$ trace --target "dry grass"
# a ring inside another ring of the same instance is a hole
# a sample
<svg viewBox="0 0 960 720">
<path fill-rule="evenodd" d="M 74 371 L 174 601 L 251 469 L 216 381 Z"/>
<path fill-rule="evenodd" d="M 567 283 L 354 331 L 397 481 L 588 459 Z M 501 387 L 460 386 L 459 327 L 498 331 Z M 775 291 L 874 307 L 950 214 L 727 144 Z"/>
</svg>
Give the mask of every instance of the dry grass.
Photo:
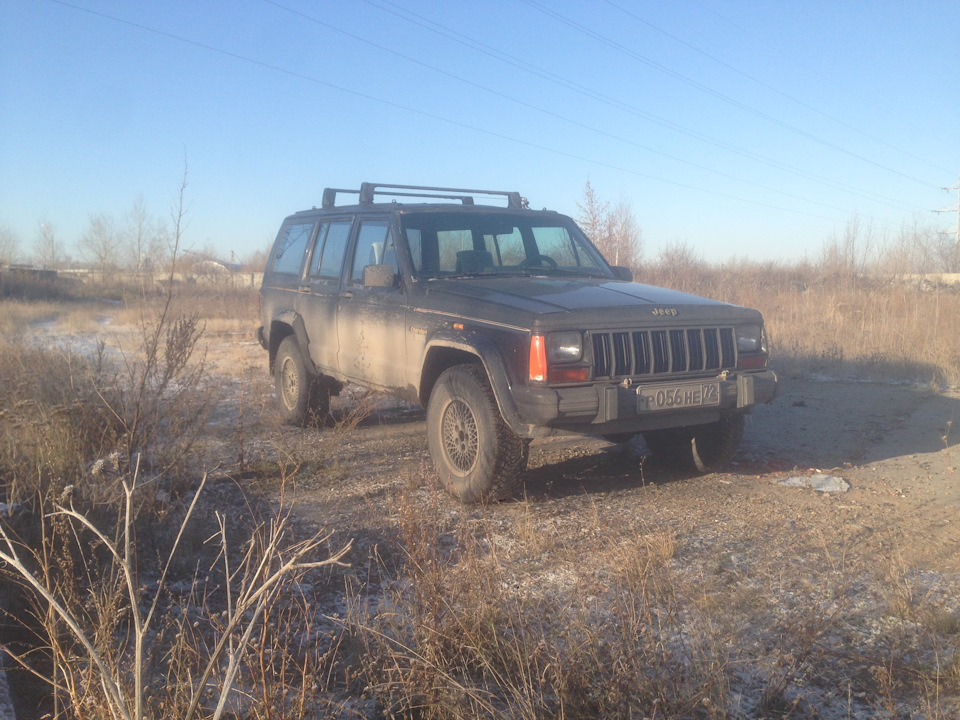
<svg viewBox="0 0 960 720">
<path fill-rule="evenodd" d="M 678 269 L 668 265 L 669 272 L 663 273 L 657 264 L 645 270 L 641 279 L 655 284 L 672 281 L 671 287 L 760 310 L 765 320 L 775 366 L 793 372 L 850 375 L 871 379 L 890 379 L 929 383 L 936 388 L 960 386 L 960 334 L 955 330 L 960 313 L 960 287 L 923 287 L 880 277 L 827 274 L 813 266 L 789 266 L 741 263 L 716 267 L 686 265 Z"/>
<path fill-rule="evenodd" d="M 245 529 L 223 511 L 216 510 L 205 548 L 193 549 L 189 561 L 196 564 L 186 595 L 180 590 L 185 580 L 175 572 L 178 553 L 191 549 L 184 541 L 192 532 L 206 477 L 183 509 L 176 511 L 168 535 L 141 521 L 142 492 L 136 472 L 121 480 L 123 497 L 112 513 L 84 511 L 53 501 L 40 503 L 39 538 L 24 539 L 10 524 L 0 524 L 0 557 L 8 574 L 25 589 L 26 608 L 16 618 L 35 633 L 34 640 L 6 645 L 19 666 L 49 684 L 50 695 L 41 703 L 54 718 L 214 718 L 234 716 L 247 708 L 269 716 L 299 698 L 302 711 L 316 657 L 302 637 L 311 628 L 307 606 L 294 590 L 315 569 L 337 564 L 349 546 L 325 554 L 327 538 L 316 534 L 303 540 L 293 539 L 289 506 Z M 160 553 L 156 559 L 148 556 L 144 532 L 159 538 Z"/>
<path fill-rule="evenodd" d="M 637 279 L 758 309 L 764 314 L 775 367 L 789 372 L 849 375 L 871 379 L 891 379 L 931 384 L 935 388 L 960 386 L 960 336 L 955 326 L 960 313 L 960 289 L 953 287 L 927 287 L 869 276 L 828 273 L 821 267 L 802 263 L 792 266 L 738 262 L 709 267 L 681 247 L 640 271 Z M 55 322 L 62 333 L 109 335 L 116 328 L 139 326 L 159 300 L 154 293 L 143 298 L 135 291 L 109 303 L 88 299 L 77 302 L 61 302 L 2 300 L 4 311 L 0 316 L 0 338 L 16 337 L 37 324 Z M 192 285 L 178 288 L 172 309 L 179 314 L 201 313 L 206 339 L 253 341 L 258 320 L 255 290 Z"/>
<path fill-rule="evenodd" d="M 167 296 L 153 288 L 146 289 L 135 286 L 111 289 L 109 293 L 99 292 L 95 285 L 68 285 L 55 299 L 6 297 L 0 296 L 0 337 L 10 339 L 26 334 L 36 325 L 56 323 L 59 332 L 65 334 L 107 333 L 114 328 L 136 328 L 151 320 L 161 306 L 167 302 Z M 251 289 L 197 285 L 177 285 L 171 298 L 170 309 L 173 315 L 201 314 L 210 335 L 243 335 L 252 337 L 258 318 L 257 292 Z"/>
<path fill-rule="evenodd" d="M 953 620 L 957 585 L 931 584 L 931 577 L 914 576 L 894 554 L 878 576 L 869 557 L 837 558 L 826 544 L 784 552 L 792 543 L 787 537 L 749 548 L 749 557 L 723 551 L 689 526 L 681 537 L 668 523 L 602 512 L 602 535 L 560 532 L 548 550 L 530 539 L 532 525 L 546 526 L 545 508 L 525 501 L 505 524 L 503 512 L 451 513 L 444 504 L 403 490 L 396 500 L 402 560 L 389 570 L 390 580 L 375 602 L 357 594 L 345 630 L 362 648 L 351 655 L 356 691 L 376 700 L 381 713 L 398 717 L 581 718 L 638 717 L 690 718 L 865 717 L 922 706 L 931 718 L 949 718 L 958 708 L 956 678 L 960 646 Z M 891 577 L 900 585 L 887 590 Z"/>
<path fill-rule="evenodd" d="M 769 319 L 768 328 L 775 351 L 801 368 L 853 374 L 872 379 L 890 379 L 928 382 L 935 387 L 960 385 L 960 333 L 956 333 L 956 322 L 960 315 L 960 292 L 939 288 L 929 291 L 896 283 L 876 286 L 836 288 L 825 285 L 778 296 L 772 305 L 761 308 Z"/>
<path fill-rule="evenodd" d="M 2 569 L 23 591 L 6 590 L 7 610 L 28 634 L 7 638 L 8 646 L 24 669 L 50 686 L 37 705 L 53 718 L 216 718 L 250 709 L 267 718 L 296 706 L 291 688 L 297 688 L 301 710 L 312 702 L 313 668 L 321 661 L 302 635 L 311 631 L 307 600 L 291 600 L 291 591 L 317 568 L 335 563 L 343 550 L 329 548 L 325 537 L 314 534 L 299 540 L 285 505 L 262 520 L 236 491 L 213 512 L 193 513 L 206 483 L 191 473 L 192 450 L 205 419 L 204 362 L 195 352 L 204 330 L 198 315 L 177 312 L 198 302 L 196 297 L 144 305 L 136 310 L 135 346 L 112 353 L 99 341 L 91 355 L 63 348 L 31 346 L 29 326 L 41 319 L 84 333 L 91 302 L 70 306 L 11 302 L 7 319 L 15 341 L 0 345 L 0 491 L 10 510 L 0 521 Z"/>
<path fill-rule="evenodd" d="M 0 346 L 0 480 L 4 502 L 13 503 L 24 502 L 39 493 L 59 494 L 68 486 L 87 489 L 87 464 L 108 455 L 116 449 L 122 430 L 116 418 L 98 399 L 97 390 L 106 375 L 100 357 L 85 358 L 59 352 L 13 345 Z M 98 495 L 98 483 L 89 488 L 94 495 Z"/>
</svg>

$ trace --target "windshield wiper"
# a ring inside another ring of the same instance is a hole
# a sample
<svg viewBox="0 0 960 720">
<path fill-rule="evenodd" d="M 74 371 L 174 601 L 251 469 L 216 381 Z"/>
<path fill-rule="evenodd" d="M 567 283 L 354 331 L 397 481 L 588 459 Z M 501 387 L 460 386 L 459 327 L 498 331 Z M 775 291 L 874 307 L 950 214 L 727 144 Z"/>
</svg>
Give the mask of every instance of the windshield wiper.
<svg viewBox="0 0 960 720">
<path fill-rule="evenodd" d="M 483 271 L 485 272 L 476 272 L 466 273 L 466 272 L 427 276 L 420 278 L 427 280 L 438 280 L 457 279 L 474 278 L 497 277 L 502 277 L 508 274 L 493 272 Z"/>
<path fill-rule="evenodd" d="M 568 276 L 575 276 L 602 279 L 609 279 L 608 276 L 599 270 L 593 270 L 584 268 L 554 267 L 545 266 L 541 268 L 537 267 L 538 272 L 542 270 L 542 274 L 558 274 Z"/>
</svg>

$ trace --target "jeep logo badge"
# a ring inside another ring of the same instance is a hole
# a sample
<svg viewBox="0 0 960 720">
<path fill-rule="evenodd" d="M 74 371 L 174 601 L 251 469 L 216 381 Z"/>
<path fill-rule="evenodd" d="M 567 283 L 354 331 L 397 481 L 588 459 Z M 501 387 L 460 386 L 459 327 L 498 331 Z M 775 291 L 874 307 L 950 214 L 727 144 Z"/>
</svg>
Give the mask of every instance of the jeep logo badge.
<svg viewBox="0 0 960 720">
<path fill-rule="evenodd" d="M 679 311 L 675 308 L 665 308 L 661 307 L 659 308 L 653 308 L 651 312 L 656 316 L 677 316 Z"/>
</svg>

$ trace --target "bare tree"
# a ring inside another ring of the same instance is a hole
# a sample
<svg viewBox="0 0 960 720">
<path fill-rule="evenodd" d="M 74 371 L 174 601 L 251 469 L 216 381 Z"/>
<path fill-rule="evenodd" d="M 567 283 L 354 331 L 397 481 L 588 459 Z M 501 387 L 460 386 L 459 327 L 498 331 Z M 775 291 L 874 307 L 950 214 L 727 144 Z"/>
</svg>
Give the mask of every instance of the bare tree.
<svg viewBox="0 0 960 720">
<path fill-rule="evenodd" d="M 960 272 L 960 246 L 951 234 L 932 231 L 921 248 L 926 264 L 932 267 L 934 272 L 955 273 Z"/>
<path fill-rule="evenodd" d="M 249 272 L 263 272 L 266 266 L 270 250 L 269 245 L 251 252 L 241 257 L 240 262 L 243 270 Z"/>
<path fill-rule="evenodd" d="M 692 291 L 697 288 L 704 274 L 707 265 L 696 249 L 685 240 L 677 239 L 661 248 L 656 262 L 646 268 L 649 281 L 662 286 L 685 291 Z"/>
<path fill-rule="evenodd" d="M 113 218 L 104 214 L 98 214 L 90 217 L 89 224 L 81 239 L 82 252 L 94 263 L 104 279 L 109 271 L 117 267 L 119 239 Z"/>
<path fill-rule="evenodd" d="M 595 191 L 589 179 L 585 184 L 582 202 L 576 202 L 579 212 L 577 223 L 592 242 L 603 252 L 610 233 L 609 202 L 600 200 Z"/>
<path fill-rule="evenodd" d="M 625 199 L 621 199 L 608 214 L 608 227 L 609 231 L 608 246 L 600 249 L 614 265 L 621 265 L 635 269 L 639 267 L 642 255 L 642 235 L 635 218 L 631 205 Z"/>
<path fill-rule="evenodd" d="M 7 265 L 16 261 L 18 257 L 19 247 L 19 238 L 15 232 L 10 228 L 6 226 L 0 226 L 0 266 Z"/>
<path fill-rule="evenodd" d="M 642 253 L 642 245 L 641 232 L 637 224 L 631 205 L 626 199 L 621 199 L 612 209 L 609 202 L 600 200 L 589 180 L 585 184 L 583 201 L 576 204 L 579 210 L 577 222 L 591 240 L 612 264 L 627 266 L 635 269 L 639 266 Z"/>
<path fill-rule="evenodd" d="M 151 272 L 164 266 L 166 250 L 168 244 L 167 229 L 161 220 L 150 218 L 141 195 L 134 203 L 126 218 L 126 223 L 121 235 L 121 244 L 126 266 L 134 273 Z"/>
<path fill-rule="evenodd" d="M 181 242 L 188 225 L 187 218 L 190 206 L 185 204 L 185 193 L 187 185 L 188 169 L 186 153 L 184 159 L 184 169 L 181 181 L 177 204 L 171 208 L 170 215 L 171 220 L 170 231 L 165 233 L 164 240 L 167 247 L 166 258 L 169 263 L 170 282 L 172 283 L 174 274 L 177 270 L 177 264 L 180 260 L 184 251 Z"/>
<path fill-rule="evenodd" d="M 865 274 L 875 253 L 876 239 L 872 226 L 868 225 L 864 227 L 858 214 L 854 214 L 848 222 L 841 237 L 835 235 L 825 243 L 821 251 L 820 270 L 822 275 L 855 279 Z"/>
<path fill-rule="evenodd" d="M 57 237 L 55 226 L 46 220 L 41 220 L 35 242 L 35 253 L 36 263 L 42 267 L 50 269 L 54 269 L 66 263 L 67 257 L 62 244 Z"/>
</svg>

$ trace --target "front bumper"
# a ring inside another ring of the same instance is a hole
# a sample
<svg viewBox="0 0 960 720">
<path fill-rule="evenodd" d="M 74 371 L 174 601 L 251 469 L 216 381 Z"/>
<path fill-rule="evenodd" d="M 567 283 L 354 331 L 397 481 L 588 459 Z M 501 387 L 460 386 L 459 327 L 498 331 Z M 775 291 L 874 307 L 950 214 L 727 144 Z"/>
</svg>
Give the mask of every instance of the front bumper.
<svg viewBox="0 0 960 720">
<path fill-rule="evenodd" d="M 523 434 L 528 437 L 541 436 L 559 430 L 592 435 L 633 432 L 713 422 L 726 412 L 749 412 L 755 404 L 771 402 L 777 394 L 778 378 L 772 370 L 746 372 L 725 372 L 718 376 L 704 379 L 719 382 L 720 404 L 707 407 L 689 407 L 638 413 L 637 383 L 604 383 L 564 388 L 514 387 L 514 397 L 521 425 L 528 429 Z M 690 378 L 682 378 L 677 383 L 688 383 Z"/>
</svg>

